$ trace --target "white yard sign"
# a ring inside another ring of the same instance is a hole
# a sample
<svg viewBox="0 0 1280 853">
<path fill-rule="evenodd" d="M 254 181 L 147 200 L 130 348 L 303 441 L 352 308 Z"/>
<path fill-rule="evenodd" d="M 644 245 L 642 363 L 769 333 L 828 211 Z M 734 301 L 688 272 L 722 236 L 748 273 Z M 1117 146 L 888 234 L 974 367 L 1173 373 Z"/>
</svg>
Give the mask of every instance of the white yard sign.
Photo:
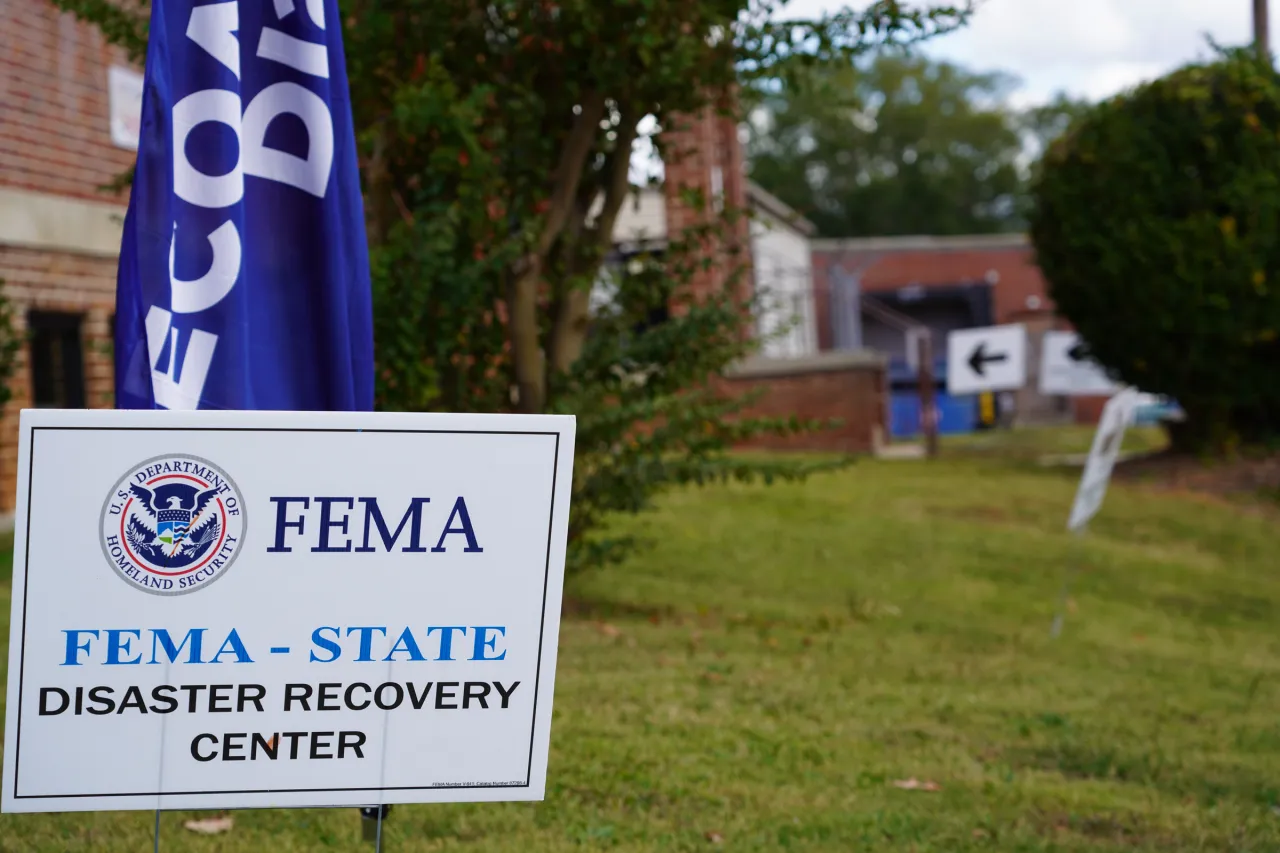
<svg viewBox="0 0 1280 853">
<path fill-rule="evenodd" d="M 1043 337 L 1040 379 L 1040 391 L 1046 395 L 1081 396 L 1105 396 L 1115 394 L 1120 386 L 1110 379 L 1100 365 L 1086 355 L 1081 338 L 1075 332 L 1048 332 Z"/>
<path fill-rule="evenodd" d="M 990 391 L 1015 390 L 1022 388 L 1026 381 L 1026 328 L 1019 324 L 951 331 L 948 336 L 948 392 L 954 396 Z"/>
<path fill-rule="evenodd" d="M 329 413 L 23 411 L 2 790 L 4 811 L 194 809 L 542 799 L 545 786 L 574 446 L 574 419 L 559 417 Z"/>
<path fill-rule="evenodd" d="M 1069 520 L 1068 530 L 1080 531 L 1099 510 L 1104 499 L 1112 472 L 1121 447 L 1126 429 L 1133 421 L 1142 394 L 1134 389 L 1126 388 L 1109 400 L 1103 410 Z"/>
</svg>

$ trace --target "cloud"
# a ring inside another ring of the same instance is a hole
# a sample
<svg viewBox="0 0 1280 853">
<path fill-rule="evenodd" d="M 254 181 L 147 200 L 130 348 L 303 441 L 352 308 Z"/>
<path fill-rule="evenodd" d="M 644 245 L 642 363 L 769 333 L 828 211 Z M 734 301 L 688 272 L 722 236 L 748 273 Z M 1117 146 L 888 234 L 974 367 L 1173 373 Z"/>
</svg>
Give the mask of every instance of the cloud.
<svg viewBox="0 0 1280 853">
<path fill-rule="evenodd" d="M 1250 4 L 1240 0 L 1008 0 L 982 0 L 970 26 L 928 43 L 926 53 L 980 70 L 1006 70 L 1024 82 L 1012 100 L 1019 105 L 1043 102 L 1061 90 L 1078 97 L 1102 98 L 1211 54 L 1205 34 L 1224 45 L 1246 44 L 1251 38 Z M 803 17 L 834 11 L 846 4 L 829 0 L 794 0 L 786 8 L 786 17 Z M 1280 15 L 1273 15 L 1273 45 L 1280 34 Z"/>
</svg>

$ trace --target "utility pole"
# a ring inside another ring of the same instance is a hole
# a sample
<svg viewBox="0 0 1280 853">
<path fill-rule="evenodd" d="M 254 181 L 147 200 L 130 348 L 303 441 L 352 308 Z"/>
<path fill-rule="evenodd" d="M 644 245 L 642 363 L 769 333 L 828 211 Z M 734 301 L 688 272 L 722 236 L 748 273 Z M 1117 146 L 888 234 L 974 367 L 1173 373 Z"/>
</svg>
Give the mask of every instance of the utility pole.
<svg viewBox="0 0 1280 853">
<path fill-rule="evenodd" d="M 1254 45 L 1261 59 L 1270 65 L 1271 57 L 1269 45 L 1269 17 L 1268 0 L 1253 0 L 1253 15 Z"/>
</svg>

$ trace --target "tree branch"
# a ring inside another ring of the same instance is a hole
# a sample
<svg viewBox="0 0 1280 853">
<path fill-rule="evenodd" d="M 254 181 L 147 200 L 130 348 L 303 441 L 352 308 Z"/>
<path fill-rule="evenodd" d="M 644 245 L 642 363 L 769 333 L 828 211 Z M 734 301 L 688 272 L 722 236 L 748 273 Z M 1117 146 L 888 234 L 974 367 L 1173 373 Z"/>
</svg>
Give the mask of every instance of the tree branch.
<svg viewBox="0 0 1280 853">
<path fill-rule="evenodd" d="M 364 168 L 364 182 L 367 196 L 368 220 L 367 232 L 370 244 L 376 246 L 385 242 L 391 227 L 392 189 L 391 180 L 387 163 L 387 129 L 385 117 L 375 125 L 373 133 L 373 142 L 371 155 Z"/>
<path fill-rule="evenodd" d="M 575 277 L 582 268 L 594 268 L 611 243 L 619 212 L 630 191 L 629 175 L 630 157 L 637 134 L 636 120 L 623 109 L 616 133 L 615 145 L 605 164 L 605 192 L 602 208 L 591 231 L 588 245 L 574 247 L 573 254 L 568 259 L 568 277 Z M 591 282 L 569 288 L 559 302 L 550 340 L 550 371 L 557 374 L 568 371 L 581 354 L 589 326 L 590 291 Z"/>
<path fill-rule="evenodd" d="M 553 191 L 548 200 L 548 209 L 536 250 L 537 254 L 543 258 L 549 253 L 568 220 L 587 159 L 593 149 L 605 108 L 605 98 L 601 92 L 589 92 L 584 98 L 581 108 L 563 148 L 555 173 Z"/>
<path fill-rule="evenodd" d="M 513 278 L 509 293 L 510 313 L 509 331 L 511 342 L 514 376 L 518 395 L 517 409 L 526 413 L 541 413 L 546 403 L 546 371 L 540 342 L 537 306 L 537 289 L 546 259 L 567 223 L 574 205 L 584 166 L 593 148 L 605 107 L 603 93 L 591 91 L 583 98 L 579 112 L 562 150 L 553 178 L 553 185 L 542 227 L 533 250 L 522 259 Z"/>
<path fill-rule="evenodd" d="M 605 247 L 611 242 L 617 219 L 623 204 L 630 193 L 629 173 L 632 150 L 637 136 L 637 122 L 623 112 L 614 149 L 606 166 L 608 171 L 605 197 L 603 206 L 594 226 L 597 248 Z"/>
</svg>

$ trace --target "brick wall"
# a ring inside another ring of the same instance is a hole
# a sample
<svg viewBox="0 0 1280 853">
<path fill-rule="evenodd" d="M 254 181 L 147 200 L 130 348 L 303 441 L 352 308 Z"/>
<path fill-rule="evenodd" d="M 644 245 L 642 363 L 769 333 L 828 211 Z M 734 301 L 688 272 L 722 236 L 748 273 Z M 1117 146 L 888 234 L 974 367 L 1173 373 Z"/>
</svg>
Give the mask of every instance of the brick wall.
<svg viewBox="0 0 1280 853">
<path fill-rule="evenodd" d="M 135 153 L 111 143 L 108 70 L 112 64 L 128 65 L 123 53 L 106 45 L 100 34 L 42 0 L 8 0 L 0 3 L 0 185 L 7 208 L 0 212 L 0 275 L 20 328 L 25 329 L 29 310 L 79 314 L 87 406 L 111 407 L 113 378 L 110 351 L 110 318 L 114 311 L 116 268 L 115 249 L 104 250 L 100 227 L 90 240 L 79 223 L 104 218 L 102 201 L 123 207 L 126 196 L 99 191 L 133 164 Z M 0 414 L 0 512 L 11 511 L 15 502 L 18 411 L 33 404 L 30 353 L 24 347 L 10 383 L 13 397 Z M 97 201 L 88 217 L 68 216 L 66 208 L 45 202 L 49 199 Z"/>
<path fill-rule="evenodd" d="M 816 307 L 818 316 L 820 349 L 832 346 L 829 297 L 833 269 L 838 265 L 845 274 L 859 279 L 862 293 L 885 292 L 912 285 L 937 286 L 985 282 L 992 284 L 995 322 L 1001 324 L 1053 316 L 1053 305 L 1048 295 L 1047 284 L 1034 260 L 1033 250 L 1019 234 L 950 238 L 894 238 L 840 241 L 821 241 L 815 244 L 813 259 Z"/>
<path fill-rule="evenodd" d="M 719 239 L 708 240 L 702 245 L 703 256 L 711 262 L 694 275 L 690 288 L 695 296 L 719 292 L 727 286 L 736 269 L 741 295 L 749 295 L 751 284 L 749 221 L 743 216 L 748 204 L 745 168 L 736 119 L 726 111 L 708 107 L 696 115 L 681 115 L 674 118 L 662 134 L 667 231 L 672 239 L 679 239 L 687 229 L 714 223 L 720 224 Z M 701 196 L 704 204 L 699 208 L 685 203 L 683 196 L 692 191 Z M 735 95 L 729 92 L 722 107 L 730 108 Z M 740 213 L 726 218 L 724 211 Z"/>
<path fill-rule="evenodd" d="M 114 310 L 116 264 L 113 259 L 83 257 L 0 246 L 0 279 L 5 280 L 5 292 L 11 301 L 22 308 L 15 316 L 19 330 L 26 330 L 26 310 L 66 312 L 82 315 L 82 348 L 85 358 L 86 404 L 91 408 L 110 408 L 113 403 L 113 378 L 110 357 L 110 318 Z M 0 415 L 0 510 L 12 511 L 16 494 L 17 433 L 20 410 L 32 406 L 29 352 L 25 347 L 19 354 L 15 374 L 9 384 L 13 395 Z"/>
<path fill-rule="evenodd" d="M 1025 323 L 1029 334 L 1029 384 L 1019 394 L 1018 406 L 1021 416 L 1038 423 L 1053 423 L 1074 418 L 1079 423 L 1096 423 L 1106 398 L 1088 397 L 1074 398 L 1063 407 L 1063 402 L 1038 394 L 1038 371 L 1041 340 L 1045 330 L 1071 330 L 1070 322 L 1056 315 L 1047 284 L 1034 259 L 1034 250 L 1023 235 L 983 235 L 967 237 L 941 238 L 920 237 L 821 241 L 815 244 L 813 259 L 816 310 L 820 349 L 833 346 L 829 299 L 830 283 L 838 265 L 845 275 L 858 278 L 863 293 L 885 292 L 912 285 L 937 286 L 982 282 L 992 284 L 994 323 Z"/>
<path fill-rule="evenodd" d="M 0 183 L 70 197 L 110 200 L 96 188 L 111 182 L 134 163 L 134 153 L 111 144 L 109 124 L 108 69 L 112 64 L 127 64 L 122 52 L 105 44 L 99 32 L 62 13 L 45 0 L 8 0 L 0 4 Z"/>
<path fill-rule="evenodd" d="M 865 352 L 831 352 L 798 359 L 756 359 L 748 361 L 730 373 L 726 381 L 733 391 L 744 392 L 760 389 L 765 393 L 746 414 L 759 417 L 797 417 L 803 420 L 843 421 L 839 427 L 788 437 L 760 437 L 745 446 L 754 449 L 831 452 L 855 454 L 871 453 L 878 449 L 885 435 L 888 402 L 885 365 L 879 357 Z"/>
<path fill-rule="evenodd" d="M 728 101 L 695 115 L 676 117 L 662 134 L 667 231 L 676 240 L 688 229 L 715 222 L 721 226 L 718 237 L 703 244 L 701 252 L 710 263 L 695 274 L 691 288 L 695 296 L 720 292 L 733 283 L 732 273 L 738 269 L 737 292 L 744 298 L 751 294 L 750 222 L 745 215 L 749 205 L 744 159 L 732 106 L 733 93 L 727 94 Z M 732 370 L 723 381 L 734 392 L 764 390 L 764 394 L 746 414 L 765 417 L 797 417 L 803 420 L 842 420 L 842 427 L 785 438 L 762 437 L 745 446 L 757 449 L 865 453 L 873 451 L 881 440 L 888 411 L 884 362 L 870 354 L 844 352 L 797 359 L 752 359 Z M 682 196 L 692 189 L 706 202 L 701 208 L 688 205 Z"/>
<path fill-rule="evenodd" d="M 1101 419 L 1102 411 L 1109 398 L 1100 396 L 1074 397 L 1073 406 L 1075 420 L 1077 424 L 1096 425 Z"/>
</svg>

